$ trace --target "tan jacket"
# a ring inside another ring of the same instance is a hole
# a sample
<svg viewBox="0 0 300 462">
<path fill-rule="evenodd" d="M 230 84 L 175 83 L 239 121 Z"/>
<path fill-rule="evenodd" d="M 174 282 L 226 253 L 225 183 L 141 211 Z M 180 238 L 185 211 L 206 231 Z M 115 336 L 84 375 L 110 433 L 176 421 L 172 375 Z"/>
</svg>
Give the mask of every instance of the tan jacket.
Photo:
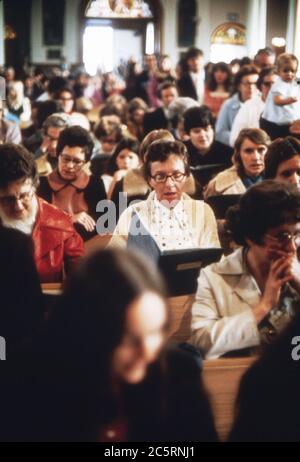
<svg viewBox="0 0 300 462">
<path fill-rule="evenodd" d="M 232 254 L 222 259 L 219 263 L 213 264 L 201 270 L 195 301 L 192 308 L 192 332 L 191 343 L 201 349 L 207 359 L 214 359 L 231 351 L 260 345 L 260 337 L 255 318 L 252 312 L 252 307 L 259 303 L 261 296 L 261 292 L 254 278 L 246 269 L 243 257 L 243 249 L 239 248 Z"/>
<path fill-rule="evenodd" d="M 237 172 L 236 166 L 233 166 L 220 173 L 208 183 L 207 187 L 204 192 L 205 199 L 211 196 L 230 194 L 243 194 L 247 191 L 245 187 Z"/>
<path fill-rule="evenodd" d="M 184 202 L 184 209 L 188 217 L 189 227 L 196 236 L 199 247 L 220 247 L 220 244 L 218 236 L 216 220 L 212 210 L 209 206 L 202 201 L 191 199 L 187 194 L 183 193 L 182 198 Z M 146 228 L 150 229 L 150 220 L 153 215 L 152 210 L 155 192 L 153 190 L 146 200 L 129 206 L 122 214 L 120 217 L 109 245 L 116 247 L 126 247 L 132 216 L 135 212 L 140 218 Z"/>
</svg>

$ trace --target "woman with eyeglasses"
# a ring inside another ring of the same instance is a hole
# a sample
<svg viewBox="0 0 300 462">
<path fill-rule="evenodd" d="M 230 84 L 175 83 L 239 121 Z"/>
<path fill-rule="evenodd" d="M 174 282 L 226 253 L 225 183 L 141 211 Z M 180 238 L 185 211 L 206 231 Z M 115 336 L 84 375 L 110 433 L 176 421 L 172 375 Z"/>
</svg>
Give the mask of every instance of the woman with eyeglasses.
<svg viewBox="0 0 300 462">
<path fill-rule="evenodd" d="M 76 105 L 74 91 L 69 87 L 63 87 L 55 94 L 54 98 L 60 105 L 62 111 L 70 117 L 72 121 L 72 125 L 77 125 L 89 131 L 90 129 L 90 124 L 88 118 L 83 114 L 75 110 L 74 106 Z"/>
<path fill-rule="evenodd" d="M 73 126 L 62 131 L 58 140 L 57 149 L 58 162 L 57 166 L 50 175 L 40 178 L 40 185 L 38 189 L 38 195 L 47 201 L 55 205 L 72 216 L 73 224 L 78 232 L 84 240 L 91 239 L 96 233 L 96 221 L 97 219 L 96 208 L 99 201 L 106 199 L 106 194 L 103 182 L 100 178 L 87 174 L 84 167 L 89 160 L 94 146 L 93 140 L 89 134 L 84 128 L 77 126 Z"/>
<path fill-rule="evenodd" d="M 220 247 L 215 217 L 210 207 L 202 201 L 194 200 L 184 193 L 185 184 L 190 174 L 187 150 L 183 143 L 176 141 L 158 140 L 150 144 L 145 160 L 144 169 L 144 174 L 152 190 L 150 194 L 146 200 L 130 206 L 123 213 L 120 218 L 111 241 L 111 245 L 126 246 L 128 241 L 128 236 L 138 236 L 141 248 L 146 244 L 147 237 L 150 236 L 160 251 L 203 247 Z"/>
<path fill-rule="evenodd" d="M 218 263 L 209 266 L 201 270 L 196 297 L 192 310 L 192 344 L 200 348 L 207 359 L 212 359 L 229 354 L 236 356 L 239 350 L 244 355 L 257 353 L 259 347 L 272 341 L 276 336 L 289 322 L 291 318 L 300 308 L 300 266 L 297 256 L 297 251 L 300 246 L 300 194 L 293 185 L 267 180 L 251 187 L 242 197 L 238 205 L 228 210 L 226 226 L 236 244 L 242 246 Z"/>
</svg>

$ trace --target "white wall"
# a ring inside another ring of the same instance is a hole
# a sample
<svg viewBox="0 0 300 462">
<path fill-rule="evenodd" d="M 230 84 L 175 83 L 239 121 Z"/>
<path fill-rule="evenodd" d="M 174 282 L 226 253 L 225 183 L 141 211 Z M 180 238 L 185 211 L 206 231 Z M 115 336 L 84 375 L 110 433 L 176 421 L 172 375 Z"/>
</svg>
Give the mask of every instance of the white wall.
<svg viewBox="0 0 300 462">
<path fill-rule="evenodd" d="M 162 54 L 169 54 L 174 64 L 177 62 L 179 56 L 177 42 L 178 33 L 178 29 L 177 25 L 178 23 L 177 19 L 178 7 L 178 0 L 161 0 L 162 16 L 161 46 L 161 50 Z"/>
<path fill-rule="evenodd" d="M 247 21 L 247 55 L 253 59 L 258 49 L 264 48 L 266 45 L 267 17 L 267 0 L 248 0 Z"/>
<path fill-rule="evenodd" d="M 210 45 L 210 38 L 212 33 L 217 26 L 228 21 L 227 16 L 228 13 L 236 13 L 238 16 L 238 22 L 245 25 L 247 16 L 247 1 L 233 0 L 203 0 L 197 0 L 197 20 L 195 46 L 203 50 L 206 60 L 209 61 Z M 179 57 L 180 52 L 185 50 L 178 48 L 177 41 L 177 24 L 178 0 L 161 0 L 161 4 L 163 12 L 162 27 L 162 52 L 170 55 L 175 64 Z"/>
<path fill-rule="evenodd" d="M 78 17 L 79 0 L 66 0 L 64 35 L 64 46 L 61 47 L 57 46 L 43 46 L 42 21 L 42 0 L 33 0 L 32 4 L 31 21 L 31 61 L 34 63 L 43 63 L 47 62 L 52 63 L 60 63 L 56 60 L 46 60 L 46 53 L 47 49 L 62 49 L 61 53 L 66 59 L 67 64 L 79 62 L 78 61 L 79 40 L 81 40 L 80 34 L 78 32 L 79 28 Z"/>
<path fill-rule="evenodd" d="M 4 53 L 4 16 L 3 5 L 3 1 L 0 1 L 0 65 L 4 65 L 4 58 L 5 60 Z"/>
</svg>

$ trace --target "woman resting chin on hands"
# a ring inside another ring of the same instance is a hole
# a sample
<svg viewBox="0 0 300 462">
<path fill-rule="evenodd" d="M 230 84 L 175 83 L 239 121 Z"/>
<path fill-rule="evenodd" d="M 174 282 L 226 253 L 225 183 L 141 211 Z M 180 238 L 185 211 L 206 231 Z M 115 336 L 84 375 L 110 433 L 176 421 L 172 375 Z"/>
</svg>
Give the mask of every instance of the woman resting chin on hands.
<svg viewBox="0 0 300 462">
<path fill-rule="evenodd" d="M 203 350 L 207 358 L 212 359 L 233 351 L 247 349 L 247 353 L 255 353 L 258 346 L 269 342 L 286 326 L 290 319 L 300 307 L 300 264 L 297 258 L 297 252 L 300 245 L 300 193 L 291 185 L 268 180 L 254 186 L 243 195 L 238 205 L 230 209 L 225 224 L 235 243 L 243 246 L 219 262 L 201 270 L 195 302 L 192 309 L 192 343 Z"/>
</svg>

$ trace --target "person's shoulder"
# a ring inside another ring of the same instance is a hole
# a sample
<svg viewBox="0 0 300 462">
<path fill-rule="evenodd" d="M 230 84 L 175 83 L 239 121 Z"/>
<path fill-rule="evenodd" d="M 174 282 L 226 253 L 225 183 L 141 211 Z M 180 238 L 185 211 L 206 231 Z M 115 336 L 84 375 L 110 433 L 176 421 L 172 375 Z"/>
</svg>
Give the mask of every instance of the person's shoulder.
<svg viewBox="0 0 300 462">
<path fill-rule="evenodd" d="M 216 177 L 211 180 L 211 184 L 215 184 L 216 192 L 219 193 L 223 192 L 223 191 L 231 186 L 239 180 L 239 178 L 236 167 L 234 166 L 233 166 L 217 174 Z"/>
<path fill-rule="evenodd" d="M 67 232 L 75 232 L 72 222 L 71 216 L 65 212 L 55 206 L 40 198 L 38 198 L 39 205 L 39 209 L 41 224 L 42 227 L 51 228 L 55 230 L 59 230 Z"/>
<path fill-rule="evenodd" d="M 194 373 L 198 374 L 199 378 L 199 373 L 202 367 L 202 358 L 200 350 L 196 348 L 189 344 L 183 344 L 179 345 L 173 345 L 169 347 L 165 351 L 163 361 L 165 362 L 167 370 L 169 376 L 176 378 L 181 377 L 185 372 Z"/>
</svg>

